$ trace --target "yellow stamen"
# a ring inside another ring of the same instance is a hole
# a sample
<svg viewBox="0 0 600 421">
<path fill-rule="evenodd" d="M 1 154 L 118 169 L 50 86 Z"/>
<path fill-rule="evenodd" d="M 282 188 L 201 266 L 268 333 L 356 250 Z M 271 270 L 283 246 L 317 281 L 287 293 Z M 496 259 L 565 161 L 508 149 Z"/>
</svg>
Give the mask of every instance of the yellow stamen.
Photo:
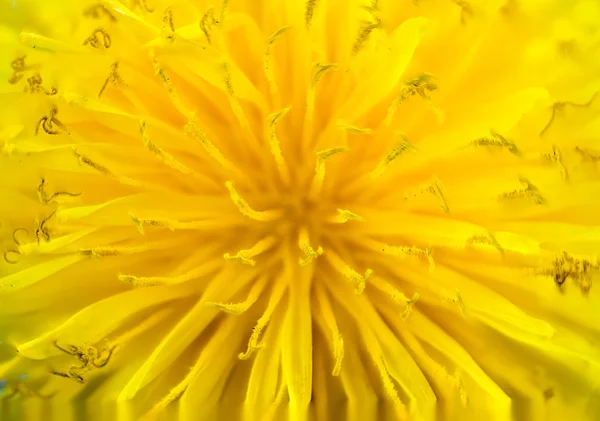
<svg viewBox="0 0 600 421">
<path fill-rule="evenodd" d="M 202 264 L 190 271 L 180 275 L 176 275 L 168 277 L 141 277 L 133 275 L 119 274 L 118 279 L 123 282 L 129 283 L 136 287 L 146 287 L 177 284 L 193 280 L 211 273 L 219 269 L 220 264 L 217 260 L 213 260 L 208 263 Z"/>
<path fill-rule="evenodd" d="M 106 257 L 123 255 L 135 253 L 136 251 L 143 250 L 143 248 L 113 247 L 107 246 L 102 247 L 98 247 L 85 249 L 80 249 L 81 253 L 95 257 Z"/>
<path fill-rule="evenodd" d="M 82 165 L 86 165 L 96 170 L 105 175 L 115 179 L 116 180 L 125 185 L 136 187 L 143 187 L 148 186 L 144 183 L 130 178 L 125 176 L 116 175 L 107 168 L 93 161 L 85 155 L 80 154 L 77 150 L 73 149 L 74 154 L 76 155 Z"/>
<path fill-rule="evenodd" d="M 411 197 L 416 197 L 421 194 L 429 193 L 438 198 L 441 202 L 440 206 L 445 213 L 449 213 L 450 210 L 447 202 L 445 196 L 443 186 L 440 180 L 434 177 L 432 183 L 413 190 L 408 193 L 405 197 L 405 199 L 409 199 Z"/>
<path fill-rule="evenodd" d="M 172 42 L 174 41 L 175 27 L 174 28 L 173 16 L 171 7 L 167 7 L 164 13 L 162 23 L 162 36 L 169 41 Z"/>
<path fill-rule="evenodd" d="M 224 0 L 222 1 L 221 14 L 221 22 L 225 22 L 224 21 L 227 11 L 229 3 L 229 0 Z"/>
<path fill-rule="evenodd" d="M 181 221 L 174 219 L 141 218 L 130 211 L 129 215 L 135 223 L 139 231 L 143 236 L 145 233 L 144 227 L 160 227 L 169 229 L 170 231 L 181 230 L 198 230 L 214 228 L 216 223 L 211 219 L 196 221 Z"/>
<path fill-rule="evenodd" d="M 564 101 L 555 102 L 552 106 L 551 116 L 547 124 L 540 133 L 540 137 L 543 137 L 550 128 L 554 122 L 557 114 L 565 109 L 567 105 L 577 108 L 589 108 L 596 99 L 600 94 L 600 90 L 599 92 L 594 93 L 588 102 L 580 104 L 572 102 Z"/>
<path fill-rule="evenodd" d="M 281 36 L 283 34 L 291 28 L 290 26 L 286 26 L 279 29 L 269 38 L 265 52 L 263 62 L 263 69 L 269 85 L 271 95 L 277 105 L 278 94 L 279 94 L 274 71 L 273 64 L 271 59 L 272 49 L 275 43 Z"/>
<path fill-rule="evenodd" d="M 558 164 L 560 170 L 561 176 L 565 181 L 568 181 L 569 177 L 568 171 L 563 162 L 563 158 L 561 152 L 556 145 L 553 145 L 551 153 L 543 153 L 542 158 L 543 160 L 551 163 Z"/>
<path fill-rule="evenodd" d="M 281 216 L 281 212 L 276 210 L 260 211 L 256 211 L 251 208 L 239 194 L 235 189 L 231 181 L 227 181 L 225 184 L 230 193 L 230 197 L 236 206 L 243 215 L 255 220 L 259 221 L 266 222 L 272 221 L 277 219 Z"/>
<path fill-rule="evenodd" d="M 95 48 L 102 46 L 107 49 L 111 47 L 112 41 L 110 36 L 103 28 L 98 28 L 93 31 L 91 35 L 87 38 L 85 40 L 83 43 L 84 46 L 88 44 Z"/>
<path fill-rule="evenodd" d="M 306 266 L 311 263 L 314 259 L 323 254 L 323 249 L 319 246 L 316 251 L 311 247 L 308 232 L 305 228 L 301 228 L 299 232 L 299 236 L 298 243 L 299 247 L 303 252 L 305 254 L 305 258 L 299 258 L 299 262 L 300 266 Z"/>
<path fill-rule="evenodd" d="M 341 209 L 337 209 L 337 216 L 331 217 L 328 221 L 332 223 L 338 224 L 342 224 L 352 220 L 352 221 L 363 222 L 364 218 L 348 210 Z"/>
<path fill-rule="evenodd" d="M 106 89 L 110 82 L 113 86 L 117 86 L 119 83 L 124 84 L 124 82 L 118 72 L 119 63 L 117 62 L 116 62 L 112 64 L 110 69 L 110 73 L 108 77 L 105 81 L 98 95 L 99 99 L 100 98 Z"/>
<path fill-rule="evenodd" d="M 149 219 L 143 219 L 139 218 L 130 211 L 129 215 L 133 220 L 135 222 L 139 232 L 143 235 L 145 235 L 144 226 L 161 227 L 169 228 L 172 232 L 175 229 L 172 222 L 167 220 Z"/>
<path fill-rule="evenodd" d="M 272 155 L 273 155 L 280 174 L 286 184 L 289 180 L 289 171 L 283 156 L 279 141 L 278 141 L 276 133 L 276 127 L 278 120 L 289 112 L 290 108 L 286 108 L 278 112 L 272 114 L 268 116 L 266 122 L 267 138 L 269 142 Z"/>
<path fill-rule="evenodd" d="M 221 166 L 226 169 L 238 172 L 237 168 L 227 159 L 224 156 L 220 151 L 213 143 L 209 141 L 207 137 L 203 131 L 199 129 L 195 122 L 195 118 L 194 114 L 189 114 L 189 121 L 185 128 L 185 133 L 190 135 L 199 141 L 210 157 L 214 159 Z"/>
<path fill-rule="evenodd" d="M 306 6 L 305 17 L 305 22 L 306 28 L 309 28 L 314 15 L 314 13 L 318 0 L 307 0 Z"/>
<path fill-rule="evenodd" d="M 427 260 L 431 269 L 435 268 L 435 264 L 432 256 L 433 250 L 431 248 L 425 249 L 413 246 L 395 246 L 375 241 L 372 241 L 368 244 L 375 250 L 381 250 L 385 254 L 393 256 L 402 257 L 410 256 L 411 257 L 426 257 Z"/>
<path fill-rule="evenodd" d="M 321 190 L 323 185 L 325 173 L 325 164 L 328 159 L 334 155 L 343 152 L 349 151 L 349 148 L 345 147 L 337 147 L 317 152 L 316 174 L 313 180 L 311 187 L 311 191 L 314 195 L 319 194 Z"/>
<path fill-rule="evenodd" d="M 312 124 L 314 117 L 315 95 L 317 85 L 320 80 L 327 70 L 336 68 L 337 64 L 327 64 L 323 65 L 318 63 L 315 65 L 316 69 L 311 85 L 307 91 L 305 122 L 304 139 L 304 144 L 307 144 L 311 139 L 313 135 L 313 128 Z"/>
<path fill-rule="evenodd" d="M 232 81 L 232 76 L 229 63 L 225 62 L 223 65 L 223 69 L 225 74 L 224 84 L 225 83 L 226 90 L 229 96 L 230 105 L 235 116 L 239 123 L 241 127 L 245 129 L 249 127 L 249 123 L 241 106 L 239 100 L 235 94 Z"/>
<path fill-rule="evenodd" d="M 235 315 L 239 315 L 243 313 L 249 309 L 256 301 L 262 292 L 267 282 L 267 276 L 260 276 L 256 282 L 254 282 L 246 300 L 239 303 L 227 303 L 211 302 L 207 302 L 206 305 L 216 308 L 227 313 Z"/>
<path fill-rule="evenodd" d="M 205 13 L 202 18 L 200 22 L 200 27 L 205 36 L 207 40 L 208 44 L 211 44 L 211 33 L 212 25 L 216 23 L 214 16 L 214 10 L 211 6 Z"/>
<path fill-rule="evenodd" d="M 488 233 L 488 235 L 476 235 L 468 238 L 466 244 L 469 245 L 479 244 L 488 245 L 496 248 L 502 255 L 506 254 L 504 250 L 498 242 L 496 238 L 492 233 Z"/>
<path fill-rule="evenodd" d="M 460 290 L 456 289 L 454 294 L 452 294 L 447 291 L 442 291 L 443 297 L 443 301 L 451 303 L 458 308 L 463 316 L 467 316 L 466 308 Z"/>
<path fill-rule="evenodd" d="M 376 29 L 381 28 L 381 20 L 373 15 L 375 22 L 370 22 L 363 26 L 358 35 L 352 47 L 352 57 L 356 56 L 360 51 L 367 41 L 372 32 Z"/>
<path fill-rule="evenodd" d="M 175 107 L 182 115 L 187 116 L 191 114 L 189 110 L 184 106 L 177 92 L 173 86 L 170 78 L 157 60 L 153 51 L 150 51 L 149 55 L 153 63 L 156 76 L 158 76 L 161 81 L 166 88 L 168 92 L 172 102 Z"/>
<path fill-rule="evenodd" d="M 376 288 L 385 293 L 389 295 L 392 300 L 397 304 L 404 306 L 404 309 L 401 316 L 402 319 L 405 320 L 409 317 L 413 309 L 414 304 L 419 300 L 420 296 L 418 293 L 414 293 L 412 297 L 408 298 L 406 295 L 399 291 L 389 283 L 384 281 L 378 277 L 373 277 L 371 282 Z"/>
<path fill-rule="evenodd" d="M 238 355 L 239 359 L 246 360 L 251 356 L 253 352 L 261 348 L 265 345 L 263 342 L 259 342 L 259 338 L 263 330 L 268 324 L 273 313 L 281 299 L 287 288 L 287 283 L 278 281 L 274 283 L 274 288 L 270 296 L 267 308 L 254 327 L 248 343 L 247 350 L 244 352 Z"/>
<path fill-rule="evenodd" d="M 600 271 L 600 259 L 587 257 L 575 257 L 564 251 L 552 262 L 552 267 L 544 269 L 536 269 L 534 273 L 537 275 L 547 276 L 552 278 L 557 286 L 562 288 L 565 282 L 569 279 L 578 286 L 583 294 L 587 294 L 591 288 L 592 284 L 592 271 Z"/>
<path fill-rule="evenodd" d="M 493 148 L 501 148 L 506 149 L 512 154 L 516 155 L 520 155 L 520 151 L 514 142 L 509 141 L 504 137 L 498 133 L 492 132 L 491 137 L 485 137 L 477 139 L 469 143 L 469 146 L 481 146 Z"/>
<path fill-rule="evenodd" d="M 337 122 L 337 126 L 342 130 L 353 133 L 366 135 L 367 134 L 372 134 L 373 130 L 369 128 L 362 128 L 348 124 L 345 122 L 340 120 Z"/>
<path fill-rule="evenodd" d="M 364 290 L 366 286 L 366 282 L 373 273 L 372 269 L 366 269 L 364 276 L 357 272 L 342 260 L 334 251 L 329 251 L 325 254 L 333 268 L 355 284 L 355 294 L 361 294 Z"/>
<path fill-rule="evenodd" d="M 401 133 L 396 133 L 402 137 L 402 140 L 394 145 L 387 155 L 371 173 L 371 177 L 375 179 L 380 177 L 388 167 L 392 161 L 405 152 L 409 150 L 416 151 L 416 149 L 409 141 L 405 135 Z"/>
<path fill-rule="evenodd" d="M 161 148 L 155 145 L 149 138 L 146 131 L 146 122 L 142 120 L 140 123 L 140 131 L 144 145 L 149 151 L 153 153 L 159 158 L 165 162 L 168 166 L 184 174 L 190 174 L 194 172 L 193 170 L 178 161 L 171 155 L 166 152 Z"/>
<path fill-rule="evenodd" d="M 223 257 L 227 260 L 238 261 L 242 263 L 254 266 L 257 262 L 252 258 L 259 255 L 268 250 L 276 244 L 277 240 L 275 237 L 267 237 L 262 239 L 251 248 L 242 250 L 233 255 L 229 253 L 225 253 Z"/>
<path fill-rule="evenodd" d="M 433 76 L 424 72 L 416 78 L 406 81 L 400 91 L 396 99 L 392 103 L 389 108 L 384 122 L 384 126 L 389 127 L 391 124 L 396 112 L 400 105 L 409 99 L 417 95 L 424 99 L 436 112 L 436 114 L 441 114 L 441 111 L 433 103 L 429 95 L 430 92 L 438 89 L 437 85 L 433 80 Z"/>
<path fill-rule="evenodd" d="M 45 189 L 46 185 L 46 181 L 43 177 L 37 189 L 39 199 L 42 203 L 47 204 L 54 202 L 59 202 L 57 198 L 65 197 L 69 197 L 73 198 L 81 195 L 81 193 L 72 193 L 64 191 L 55 192 L 49 196 Z"/>
<path fill-rule="evenodd" d="M 519 182 L 526 188 L 514 190 L 510 192 L 501 194 L 499 198 L 500 201 L 505 201 L 509 200 L 522 199 L 528 200 L 536 204 L 540 205 L 545 203 L 545 199 L 539 192 L 538 188 L 532 184 L 529 180 L 523 177 L 519 177 Z"/>
</svg>

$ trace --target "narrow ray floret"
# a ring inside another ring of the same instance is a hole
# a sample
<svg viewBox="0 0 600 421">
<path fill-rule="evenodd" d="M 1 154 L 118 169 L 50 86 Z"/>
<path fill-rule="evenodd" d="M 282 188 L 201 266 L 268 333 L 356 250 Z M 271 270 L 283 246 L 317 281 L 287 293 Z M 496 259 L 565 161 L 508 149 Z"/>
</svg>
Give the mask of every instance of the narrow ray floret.
<svg viewBox="0 0 600 421">
<path fill-rule="evenodd" d="M 600 419 L 600 294 L 600 166 L 600 7 L 596 1 L 450 0 L 217 0 L 92 0 L 51 2 L 24 0 L 0 7 L 0 192 L 0 415 L 12 420 L 68 419 L 142 421 L 216 420 L 229 421 L 449 421 L 453 420 L 550 421 Z"/>
</svg>

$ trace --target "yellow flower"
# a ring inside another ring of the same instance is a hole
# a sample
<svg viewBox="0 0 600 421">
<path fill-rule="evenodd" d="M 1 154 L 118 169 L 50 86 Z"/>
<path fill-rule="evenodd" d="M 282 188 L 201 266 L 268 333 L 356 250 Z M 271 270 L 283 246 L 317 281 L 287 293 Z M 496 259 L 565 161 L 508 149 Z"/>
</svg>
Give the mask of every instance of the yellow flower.
<svg viewBox="0 0 600 421">
<path fill-rule="evenodd" d="M 0 7 L 0 185 L 0 236 L 4 258 L 0 263 L 0 384 L 3 419 L 12 420 L 336 420 L 597 420 L 600 416 L 600 295 L 592 283 L 600 280 L 600 6 L 597 0 L 134 0 L 5 0 Z"/>
</svg>

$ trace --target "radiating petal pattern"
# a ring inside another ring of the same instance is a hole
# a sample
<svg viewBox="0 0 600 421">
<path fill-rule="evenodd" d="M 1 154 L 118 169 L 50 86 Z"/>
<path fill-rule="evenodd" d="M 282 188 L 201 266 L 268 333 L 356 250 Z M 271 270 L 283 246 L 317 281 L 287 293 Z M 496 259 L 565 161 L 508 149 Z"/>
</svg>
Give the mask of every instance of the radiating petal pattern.
<svg viewBox="0 0 600 421">
<path fill-rule="evenodd" d="M 3 0 L 0 4 L 0 292 L 0 419 L 12 420 L 433 421 L 471 420 L 522 421 L 600 420 L 600 164 L 600 4 L 595 0 L 61 0 Z"/>
</svg>

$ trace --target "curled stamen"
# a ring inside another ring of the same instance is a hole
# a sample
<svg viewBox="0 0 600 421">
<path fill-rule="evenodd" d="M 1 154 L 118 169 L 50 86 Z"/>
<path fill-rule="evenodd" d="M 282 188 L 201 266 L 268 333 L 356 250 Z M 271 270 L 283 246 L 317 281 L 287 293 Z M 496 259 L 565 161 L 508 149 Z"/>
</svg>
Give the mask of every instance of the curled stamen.
<svg viewBox="0 0 600 421">
<path fill-rule="evenodd" d="M 41 76 L 38 72 L 35 75 L 27 79 L 28 86 L 25 91 L 28 91 L 32 93 L 43 93 L 49 96 L 56 95 L 58 90 L 54 87 L 49 91 L 42 86 L 43 81 Z"/>
<path fill-rule="evenodd" d="M 78 347 L 74 345 L 70 345 L 66 348 L 62 347 L 64 346 L 59 345 L 58 340 L 54 342 L 55 347 L 56 347 L 67 354 L 76 356 L 79 355 L 80 351 Z"/>
<path fill-rule="evenodd" d="M 18 264 L 19 260 L 17 257 L 11 259 L 10 256 L 13 255 L 17 256 L 21 256 L 21 252 L 14 250 L 6 250 L 4 254 L 4 259 L 6 263 L 11 264 Z"/>
<path fill-rule="evenodd" d="M 77 197 L 81 195 L 81 193 L 73 193 L 62 191 L 56 192 L 50 195 L 48 195 L 45 189 L 46 183 L 45 178 L 42 178 L 37 190 L 39 199 L 42 203 L 47 204 L 51 203 L 55 198 L 63 196 L 72 197 Z"/>
<path fill-rule="evenodd" d="M 28 237 L 29 233 L 29 231 L 25 228 L 18 228 L 14 230 L 12 235 L 14 243 L 18 246 L 22 246 L 23 245 L 17 238 L 17 233 L 20 231 L 24 231 Z"/>
<path fill-rule="evenodd" d="M 56 118 L 58 111 L 56 107 L 52 107 L 48 115 L 41 118 L 38 122 L 35 129 L 35 135 L 38 136 L 40 127 L 49 135 L 56 135 L 67 132 L 67 127 Z"/>
<path fill-rule="evenodd" d="M 26 56 L 20 56 L 15 59 L 11 62 L 11 66 L 13 70 L 13 74 L 9 77 L 8 82 L 11 84 L 15 84 L 19 82 L 24 76 L 24 71 L 26 70 L 25 61 Z"/>
<path fill-rule="evenodd" d="M 107 49 L 111 47 L 112 43 L 111 37 L 105 30 L 101 28 L 96 28 L 89 37 L 84 40 L 83 45 L 85 46 L 89 44 L 90 45 L 95 48 L 99 48 L 101 45 Z M 99 35 L 101 35 L 101 40 Z"/>
<path fill-rule="evenodd" d="M 44 237 L 45 241 L 49 241 L 50 239 L 50 235 L 45 225 L 48 221 L 50 219 L 56 214 L 56 210 L 52 212 L 52 213 L 42 220 L 39 226 L 36 230 L 36 236 L 39 245 L 41 241 L 39 237 Z"/>
<path fill-rule="evenodd" d="M 600 93 L 599 91 L 594 93 L 588 102 L 580 104 L 572 102 L 564 101 L 558 101 L 553 104 L 551 108 L 552 109 L 551 116 L 547 124 L 542 130 L 539 135 L 540 137 L 544 136 L 553 124 L 558 113 L 564 111 L 566 108 L 566 106 L 569 106 L 577 108 L 586 108 L 590 106 L 594 102 L 596 98 Z"/>
</svg>

